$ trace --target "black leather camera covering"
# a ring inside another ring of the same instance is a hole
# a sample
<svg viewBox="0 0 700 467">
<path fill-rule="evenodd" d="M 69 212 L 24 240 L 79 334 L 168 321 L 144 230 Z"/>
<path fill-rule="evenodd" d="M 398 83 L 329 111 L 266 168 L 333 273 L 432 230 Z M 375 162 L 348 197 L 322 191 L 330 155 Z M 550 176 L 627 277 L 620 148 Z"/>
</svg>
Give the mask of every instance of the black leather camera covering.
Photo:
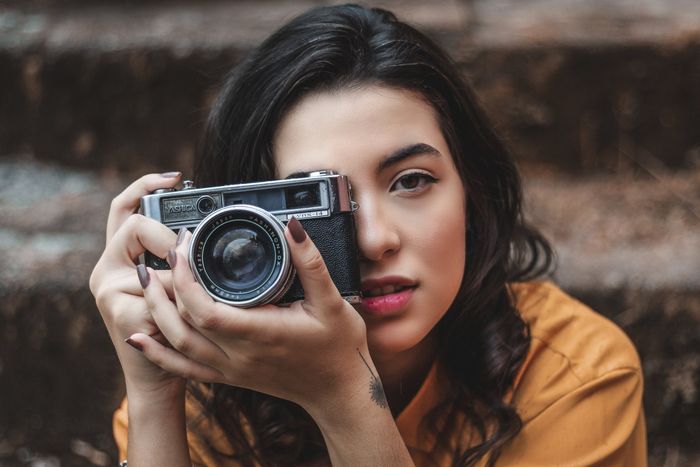
<svg viewBox="0 0 700 467">
<path fill-rule="evenodd" d="M 342 297 L 348 297 L 361 294 L 361 286 L 359 266 L 359 260 L 354 221 L 352 213 L 338 213 L 328 218 L 300 220 L 302 225 L 321 253 L 331 277 Z M 282 298 L 281 303 L 290 303 L 304 298 L 304 292 L 297 277 L 286 295 Z"/>
</svg>

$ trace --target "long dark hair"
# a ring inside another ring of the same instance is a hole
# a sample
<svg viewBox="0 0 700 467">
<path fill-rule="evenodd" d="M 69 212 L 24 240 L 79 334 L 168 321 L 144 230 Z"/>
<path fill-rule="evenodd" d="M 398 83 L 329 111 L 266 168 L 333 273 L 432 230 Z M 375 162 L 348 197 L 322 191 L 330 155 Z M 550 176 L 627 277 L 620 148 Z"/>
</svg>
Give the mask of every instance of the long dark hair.
<svg viewBox="0 0 700 467">
<path fill-rule="evenodd" d="M 385 10 L 346 5 L 316 8 L 292 20 L 266 40 L 230 73 L 211 112 L 194 178 L 198 186 L 268 180 L 275 177 L 272 142 L 278 125 L 292 105 L 311 92 L 330 91 L 361 85 L 377 85 L 417 92 L 434 108 L 467 194 L 467 264 L 459 293 L 436 329 L 439 337 L 438 362 L 449 383 L 450 399 L 434 409 L 421 423 L 421 428 L 450 434 L 464 416 L 477 433 L 477 443 L 456 449 L 453 465 L 470 465 L 487 455 L 492 464 L 506 443 L 518 433 L 522 423 L 514 408 L 504 401 L 531 343 L 527 327 L 519 315 L 507 283 L 533 278 L 550 268 L 553 253 L 544 238 L 524 224 L 521 211 L 521 183 L 513 161 L 451 59 L 429 39 Z M 191 384 L 190 391 L 204 403 L 204 411 L 222 427 L 235 453 L 229 457 L 244 465 L 298 465 L 327 457 L 321 434 L 312 419 L 296 404 L 252 391 L 220 385 L 205 388 Z"/>
</svg>

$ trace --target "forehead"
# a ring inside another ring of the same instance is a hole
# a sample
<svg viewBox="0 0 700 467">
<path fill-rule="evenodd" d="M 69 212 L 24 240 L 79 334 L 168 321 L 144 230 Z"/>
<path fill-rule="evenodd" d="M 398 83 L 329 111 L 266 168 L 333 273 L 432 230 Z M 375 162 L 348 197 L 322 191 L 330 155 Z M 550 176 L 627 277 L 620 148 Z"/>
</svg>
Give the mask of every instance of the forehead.
<svg viewBox="0 0 700 467">
<path fill-rule="evenodd" d="M 446 157 L 450 154 L 443 137 L 433 108 L 418 94 L 408 91 L 376 86 L 312 94 L 304 98 L 288 112 L 279 126 L 273 142 L 274 154 L 278 177 L 283 178 L 294 172 L 327 169 L 348 173 L 374 169 L 381 158 L 397 149 L 411 144 L 424 143 L 434 147 Z"/>
</svg>

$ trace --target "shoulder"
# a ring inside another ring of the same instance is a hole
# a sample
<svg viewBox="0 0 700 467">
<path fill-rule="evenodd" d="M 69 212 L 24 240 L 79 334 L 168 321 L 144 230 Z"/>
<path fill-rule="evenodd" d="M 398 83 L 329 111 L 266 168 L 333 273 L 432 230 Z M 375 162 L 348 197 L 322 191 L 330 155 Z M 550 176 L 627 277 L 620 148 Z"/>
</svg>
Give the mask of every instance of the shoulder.
<svg viewBox="0 0 700 467">
<path fill-rule="evenodd" d="M 534 403 L 534 398 L 540 399 L 537 405 L 550 403 L 543 394 L 556 398 L 583 385 L 601 378 L 613 377 L 619 373 L 627 374 L 641 382 L 641 364 L 635 348 L 623 331 L 615 324 L 564 292 L 551 282 L 530 282 L 510 285 L 516 307 L 530 328 L 531 346 L 515 383 L 514 395 L 519 405 Z M 523 415 L 538 408 L 529 406 Z"/>
<path fill-rule="evenodd" d="M 531 329 L 531 346 L 514 384 L 511 399 L 523 423 L 523 428 L 504 458 L 515 455 L 533 465 L 541 461 L 560 462 L 569 465 L 592 465 L 601 462 L 606 465 L 645 465 L 645 430 L 642 403 L 643 381 L 640 360 L 632 343 L 618 326 L 568 295 L 550 282 L 511 284 L 514 303 Z"/>
<path fill-rule="evenodd" d="M 613 322 L 592 310 L 587 306 L 564 292 L 551 282 L 514 283 L 510 286 L 516 307 L 529 327 L 532 341 L 527 363 L 529 367 L 535 364 L 564 365 L 571 373 L 572 377 L 582 382 L 596 378 L 611 371 L 623 369 L 639 371 L 641 366 L 639 358 L 634 346 L 624 332 Z"/>
</svg>

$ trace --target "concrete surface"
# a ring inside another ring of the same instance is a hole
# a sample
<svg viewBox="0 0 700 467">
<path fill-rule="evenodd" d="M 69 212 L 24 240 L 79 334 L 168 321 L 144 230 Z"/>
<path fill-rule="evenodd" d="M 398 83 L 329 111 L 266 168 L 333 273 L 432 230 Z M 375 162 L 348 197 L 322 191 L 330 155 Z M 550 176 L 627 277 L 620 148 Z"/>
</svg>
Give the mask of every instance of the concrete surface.
<svg viewBox="0 0 700 467">
<path fill-rule="evenodd" d="M 700 136 L 694 126 L 700 116 L 700 3 L 689 0 L 599 1 L 495 0 L 421 2 L 395 0 L 375 3 L 390 8 L 428 33 L 448 49 L 472 81 L 490 115 L 512 139 L 521 159 L 571 171 L 621 171 L 650 161 L 679 169 L 700 162 Z M 322 1 L 269 0 L 264 2 L 147 2 L 143 4 L 82 3 L 60 8 L 15 3 L 0 11 L 0 87 L 5 91 L 0 106 L 0 153 L 32 153 L 38 157 L 79 167 L 147 170 L 173 160 L 190 163 L 214 87 L 243 54 L 285 20 Z"/>
</svg>

